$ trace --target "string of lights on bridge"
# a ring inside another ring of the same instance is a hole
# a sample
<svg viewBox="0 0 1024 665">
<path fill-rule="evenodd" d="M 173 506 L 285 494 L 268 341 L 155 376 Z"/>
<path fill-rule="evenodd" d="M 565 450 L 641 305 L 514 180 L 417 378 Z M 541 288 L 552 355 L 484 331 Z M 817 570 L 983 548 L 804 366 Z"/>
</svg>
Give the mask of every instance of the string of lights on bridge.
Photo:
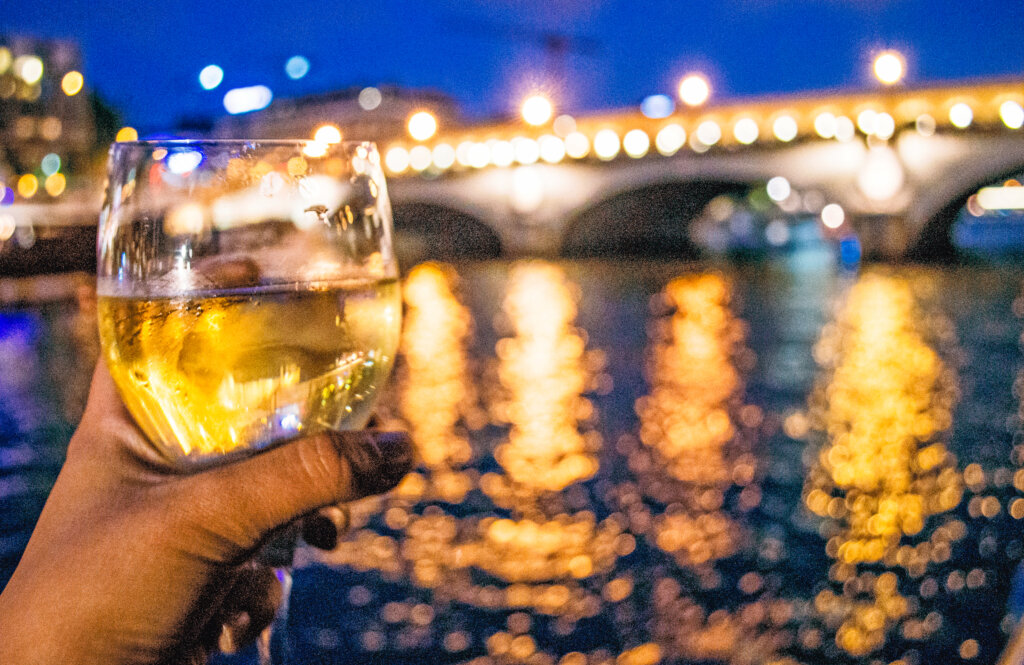
<svg viewBox="0 0 1024 665">
<path fill-rule="evenodd" d="M 411 113 L 407 125 L 408 137 L 386 146 L 384 163 L 391 175 L 400 175 L 543 163 L 556 164 L 566 159 L 610 161 L 624 155 L 638 160 L 655 152 L 669 157 L 687 146 L 695 153 L 704 153 L 716 146 L 749 146 L 771 142 L 786 144 L 801 138 L 833 139 L 844 142 L 854 139 L 858 131 L 870 142 L 886 142 L 902 128 L 912 126 L 916 132 L 927 137 L 942 129 L 966 130 L 973 125 L 1019 130 L 1024 124 L 1024 91 L 1016 84 L 913 90 L 896 88 L 892 93 L 837 96 L 827 100 L 808 97 L 705 108 L 711 96 L 711 84 L 703 74 L 695 73 L 685 76 L 678 85 L 678 98 L 689 111 L 677 114 L 674 100 L 663 93 L 645 98 L 639 111 L 575 118 L 569 115 L 556 115 L 553 102 L 543 94 L 532 94 L 523 101 L 519 114 L 531 131 L 523 132 L 521 126 L 501 125 L 455 129 L 443 135 L 437 118 L 427 110 Z M 879 82 L 891 89 L 903 80 L 906 60 L 896 51 L 884 51 L 875 58 L 872 71 Z"/>
</svg>

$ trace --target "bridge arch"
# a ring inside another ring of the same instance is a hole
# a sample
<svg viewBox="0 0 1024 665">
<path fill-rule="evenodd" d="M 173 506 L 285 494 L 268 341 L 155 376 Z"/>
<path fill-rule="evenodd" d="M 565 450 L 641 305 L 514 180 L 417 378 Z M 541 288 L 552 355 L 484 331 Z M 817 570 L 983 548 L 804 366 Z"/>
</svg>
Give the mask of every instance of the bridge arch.
<svg viewBox="0 0 1024 665">
<path fill-rule="evenodd" d="M 955 259 L 959 253 L 952 241 L 952 230 L 960 212 L 967 203 L 968 198 L 983 187 L 1001 182 L 1013 177 L 1020 177 L 1024 170 L 1024 157 L 1018 157 L 1010 168 L 1004 163 L 998 163 L 999 168 L 976 171 L 969 171 L 967 175 L 957 180 L 942 192 L 944 202 L 939 205 L 932 203 L 929 216 L 922 220 L 916 239 L 907 252 L 907 258 L 924 261 L 945 260 Z"/>
<path fill-rule="evenodd" d="M 476 217 L 453 207 L 425 201 L 407 201 L 394 204 L 393 209 L 396 251 L 401 261 L 407 265 L 427 259 L 452 260 L 461 258 L 480 259 L 496 258 L 502 255 L 502 243 L 500 237 L 486 224 Z"/>
<path fill-rule="evenodd" d="M 750 189 L 751 183 L 726 180 L 704 179 L 687 180 L 663 180 L 621 190 L 572 215 L 567 222 L 563 233 L 560 254 L 569 257 L 584 257 L 614 254 L 619 255 L 671 256 L 681 258 L 695 258 L 700 255 L 700 250 L 692 241 L 689 234 L 690 222 L 700 214 L 711 200 L 720 195 L 744 193 Z"/>
</svg>

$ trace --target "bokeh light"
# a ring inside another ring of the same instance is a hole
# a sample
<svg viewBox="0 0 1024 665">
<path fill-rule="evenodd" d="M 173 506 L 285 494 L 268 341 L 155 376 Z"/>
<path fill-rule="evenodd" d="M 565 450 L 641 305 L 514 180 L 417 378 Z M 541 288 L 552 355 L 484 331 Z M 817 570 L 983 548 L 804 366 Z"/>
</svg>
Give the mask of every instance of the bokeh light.
<svg viewBox="0 0 1024 665">
<path fill-rule="evenodd" d="M 641 111 L 644 116 L 654 119 L 661 119 L 669 116 L 675 111 L 675 104 L 670 96 L 662 94 L 657 94 L 646 97 L 641 103 Z"/>
<path fill-rule="evenodd" d="M 711 146 L 717 143 L 721 138 L 722 134 L 720 126 L 714 120 L 707 120 L 699 124 L 694 134 L 697 140 L 705 146 Z"/>
<path fill-rule="evenodd" d="M 949 111 L 949 119 L 951 124 L 958 129 L 965 129 L 970 126 L 973 120 L 973 111 L 967 103 L 960 102 L 953 105 Z"/>
<path fill-rule="evenodd" d="M 905 73 L 905 58 L 897 51 L 890 50 L 881 53 L 874 59 L 873 66 L 873 71 L 877 80 L 886 85 L 892 85 L 898 83 L 903 77 Z"/>
<path fill-rule="evenodd" d="M 620 147 L 620 139 L 617 133 L 611 129 L 602 129 L 595 135 L 593 143 L 594 151 L 598 158 L 605 161 L 613 159 L 619 153 Z"/>
<path fill-rule="evenodd" d="M 440 143 L 433 148 L 432 153 L 432 160 L 434 165 L 438 168 L 444 170 L 453 166 L 456 159 L 456 151 L 450 144 L 444 143 Z"/>
<path fill-rule="evenodd" d="M 566 154 L 574 159 L 580 159 L 584 157 L 589 153 L 590 147 L 589 139 L 582 132 L 572 131 L 565 137 Z"/>
<path fill-rule="evenodd" d="M 710 95 L 710 85 L 707 79 L 701 74 L 691 74 L 684 77 L 679 84 L 678 93 L 680 99 L 687 105 L 693 107 L 699 106 L 705 103 Z"/>
<path fill-rule="evenodd" d="M 686 133 L 683 127 L 675 122 L 662 128 L 657 134 L 655 140 L 655 144 L 657 149 L 660 154 L 667 156 L 675 154 L 685 144 L 686 138 Z"/>
<path fill-rule="evenodd" d="M 79 93 L 82 89 L 84 85 L 84 77 L 80 72 L 73 70 L 68 72 L 62 77 L 61 84 L 62 91 L 68 96 L 73 96 Z"/>
<path fill-rule="evenodd" d="M 836 229 L 840 227 L 845 220 L 845 213 L 842 207 L 836 203 L 831 203 L 824 206 L 821 211 L 820 216 L 823 224 L 830 229 Z"/>
<path fill-rule="evenodd" d="M 34 174 L 25 174 L 20 176 L 17 182 L 17 190 L 20 196 L 24 198 L 30 198 L 34 196 L 38 189 L 39 185 L 38 180 Z"/>
<path fill-rule="evenodd" d="M 335 125 L 327 124 L 319 127 L 314 134 L 314 140 L 319 143 L 328 144 L 332 144 L 340 142 L 342 139 L 342 135 L 340 129 Z"/>
<path fill-rule="evenodd" d="M 1024 124 L 1024 108 L 1019 102 L 1012 100 L 1007 100 L 1002 103 L 999 108 L 1000 118 L 1007 128 L 1014 129 L 1020 129 Z"/>
<path fill-rule="evenodd" d="M 363 88 L 360 92 L 357 99 L 360 107 L 365 111 L 371 111 L 376 109 L 382 104 L 383 96 L 379 89 L 371 86 Z"/>
<path fill-rule="evenodd" d="M 438 126 L 437 118 L 429 111 L 422 110 L 414 113 L 409 117 L 407 124 L 407 131 L 412 138 L 418 141 L 424 141 L 429 139 L 437 132 Z"/>
<path fill-rule="evenodd" d="M 830 139 L 836 137 L 836 132 L 837 124 L 835 115 L 829 112 L 824 112 L 819 114 L 815 117 L 814 124 L 815 131 L 822 139 Z"/>
<path fill-rule="evenodd" d="M 257 85 L 232 89 L 225 93 L 223 100 L 223 106 L 228 113 L 234 115 L 247 113 L 260 110 L 269 106 L 273 99 L 272 91 L 264 85 Z"/>
<path fill-rule="evenodd" d="M 538 141 L 541 159 L 548 163 L 555 164 L 561 162 L 564 158 L 566 154 L 566 150 L 565 143 L 556 136 L 548 135 L 543 135 Z"/>
<path fill-rule="evenodd" d="M 734 138 L 740 143 L 744 145 L 748 145 L 753 143 L 759 138 L 759 128 L 757 122 L 753 119 L 748 117 L 739 119 L 733 127 Z"/>
<path fill-rule="evenodd" d="M 211 90 L 217 88 L 223 80 L 224 76 L 223 69 L 217 65 L 211 64 L 203 68 L 198 75 L 198 79 L 202 88 L 206 90 Z"/>
<path fill-rule="evenodd" d="M 118 142 L 138 141 L 138 133 L 133 127 L 125 126 L 120 129 L 115 136 L 115 140 Z"/>
<path fill-rule="evenodd" d="M 626 133 L 622 142 L 623 149 L 627 155 L 633 158 L 640 158 L 647 154 L 650 146 L 650 139 L 646 132 L 639 129 L 635 129 Z"/>
<path fill-rule="evenodd" d="M 786 200 L 791 195 L 791 186 L 788 180 L 782 176 L 776 176 L 767 181 L 766 187 L 766 191 L 768 195 L 773 201 L 778 202 Z"/>
<path fill-rule="evenodd" d="M 432 154 L 431 149 L 424 145 L 418 145 L 409 150 L 409 164 L 412 169 L 416 171 L 422 171 L 426 169 L 430 166 L 432 159 Z"/>
<path fill-rule="evenodd" d="M 792 141 L 798 135 L 798 126 L 796 121 L 791 115 L 781 115 L 774 120 L 773 125 L 773 132 L 776 138 L 781 141 L 786 142 Z"/>
<path fill-rule="evenodd" d="M 44 188 L 51 197 L 55 197 L 59 196 L 64 192 L 67 183 L 66 178 L 63 173 L 55 173 L 48 176 L 44 182 Z"/>
<path fill-rule="evenodd" d="M 402 174 L 409 166 L 409 151 L 401 146 L 396 146 L 389 149 L 385 155 L 385 165 L 390 172 L 394 174 Z"/>
<path fill-rule="evenodd" d="M 310 64 L 308 59 L 300 55 L 296 55 L 291 57 L 286 61 L 285 68 L 286 75 L 293 80 L 297 80 L 306 76 L 310 69 Z"/>
<path fill-rule="evenodd" d="M 554 110 L 550 100 L 546 96 L 539 94 L 533 94 L 525 99 L 521 106 L 521 115 L 524 121 L 529 125 L 538 126 L 545 124 L 551 119 Z"/>
<path fill-rule="evenodd" d="M 61 164 L 61 158 L 55 153 L 49 153 L 43 157 L 40 163 L 40 168 L 44 175 L 49 176 L 59 171 Z"/>
<path fill-rule="evenodd" d="M 14 73 L 26 83 L 31 85 L 37 83 L 43 77 L 44 67 L 43 61 L 37 56 L 33 55 L 21 55 L 14 59 L 13 68 Z"/>
</svg>

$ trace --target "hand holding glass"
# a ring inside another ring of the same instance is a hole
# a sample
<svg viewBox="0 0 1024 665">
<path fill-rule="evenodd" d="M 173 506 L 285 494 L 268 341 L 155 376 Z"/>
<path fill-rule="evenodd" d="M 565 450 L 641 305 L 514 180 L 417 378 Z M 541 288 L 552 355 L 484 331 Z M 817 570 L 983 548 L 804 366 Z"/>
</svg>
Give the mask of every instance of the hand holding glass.
<svg viewBox="0 0 1024 665">
<path fill-rule="evenodd" d="M 190 469 L 258 450 L 300 435 L 326 429 L 354 429 L 366 425 L 377 392 L 389 373 L 398 344 L 401 310 L 398 271 L 391 244 L 391 213 L 378 153 L 371 143 L 322 144 L 309 141 L 145 141 L 117 143 L 111 148 L 107 186 L 98 239 L 98 286 L 101 338 L 107 363 L 127 407 L 166 463 Z"/>
</svg>

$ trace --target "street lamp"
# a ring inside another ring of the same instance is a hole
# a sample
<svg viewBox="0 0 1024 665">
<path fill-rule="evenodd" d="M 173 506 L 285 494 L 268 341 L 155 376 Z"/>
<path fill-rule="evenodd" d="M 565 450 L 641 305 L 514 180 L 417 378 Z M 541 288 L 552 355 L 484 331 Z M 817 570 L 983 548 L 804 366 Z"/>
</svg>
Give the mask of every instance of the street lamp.
<svg viewBox="0 0 1024 665">
<path fill-rule="evenodd" d="M 706 102 L 710 94 L 710 86 L 706 78 L 700 74 L 689 74 L 683 78 L 679 85 L 678 92 L 680 99 L 687 105 L 693 107 L 699 106 Z"/>
<path fill-rule="evenodd" d="M 432 137 L 437 132 L 438 124 L 436 117 L 428 111 L 418 111 L 410 116 L 407 125 L 408 132 L 412 138 L 418 141 L 424 141 Z"/>
<path fill-rule="evenodd" d="M 533 94 L 525 99 L 521 107 L 521 114 L 524 121 L 528 124 L 534 126 L 539 126 L 545 124 L 553 116 L 553 107 L 549 99 L 541 94 Z"/>
<path fill-rule="evenodd" d="M 905 74 L 905 60 L 902 54 L 894 50 L 889 50 L 878 54 L 874 60 L 873 67 L 873 71 L 876 78 L 884 85 L 893 85 L 901 81 Z"/>
</svg>

